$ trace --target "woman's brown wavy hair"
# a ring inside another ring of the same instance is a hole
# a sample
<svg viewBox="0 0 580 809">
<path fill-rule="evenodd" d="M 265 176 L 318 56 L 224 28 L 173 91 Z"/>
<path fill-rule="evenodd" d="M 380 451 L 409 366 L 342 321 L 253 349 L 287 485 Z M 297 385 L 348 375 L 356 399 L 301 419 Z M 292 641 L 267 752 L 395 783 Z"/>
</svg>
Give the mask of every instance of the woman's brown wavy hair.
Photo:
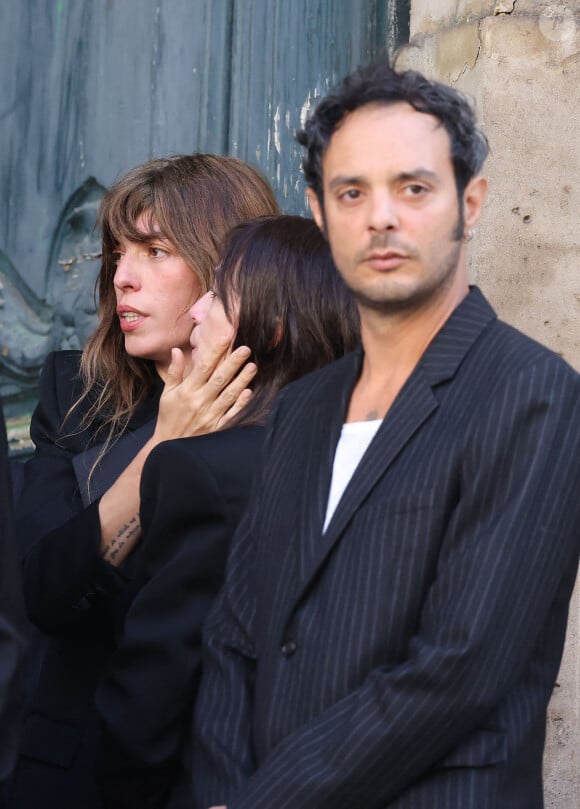
<svg viewBox="0 0 580 809">
<path fill-rule="evenodd" d="M 98 422 L 99 433 L 103 433 L 107 444 L 124 429 L 137 408 L 152 392 L 158 380 L 152 361 L 131 357 L 126 353 L 116 309 L 116 297 L 113 282 L 116 267 L 114 254 L 121 240 L 140 242 L 148 240 L 137 227 L 138 220 L 148 231 L 154 228 L 173 245 L 199 279 L 202 295 L 211 287 L 221 241 L 232 227 L 243 221 L 278 212 L 278 206 L 268 182 L 251 166 L 234 157 L 205 154 L 194 154 L 155 159 L 132 170 L 108 189 L 100 205 L 98 220 L 102 235 L 102 263 L 98 280 L 99 308 L 99 324 L 83 351 L 80 364 L 83 392 L 73 409 L 85 400 L 90 403 L 82 422 L 85 427 Z M 184 307 L 193 302 L 184 301 Z"/>
</svg>

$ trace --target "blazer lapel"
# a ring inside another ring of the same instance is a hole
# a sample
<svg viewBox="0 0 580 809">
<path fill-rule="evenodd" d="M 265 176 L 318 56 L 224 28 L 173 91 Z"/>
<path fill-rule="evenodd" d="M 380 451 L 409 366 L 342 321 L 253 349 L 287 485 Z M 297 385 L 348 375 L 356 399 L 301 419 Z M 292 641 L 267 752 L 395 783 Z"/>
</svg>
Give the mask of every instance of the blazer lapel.
<svg viewBox="0 0 580 809">
<path fill-rule="evenodd" d="M 290 607 L 295 606 L 342 535 L 350 520 L 373 488 L 414 435 L 439 407 L 435 388 L 454 376 L 468 352 L 487 324 L 495 318 L 495 313 L 477 288 L 472 288 L 471 292 L 455 311 L 429 346 L 393 404 L 353 475 L 324 534 L 322 530 L 326 509 L 334 456 L 352 389 L 360 371 L 361 353 L 357 365 L 336 379 L 334 386 L 329 387 L 325 405 L 321 402 L 313 416 L 309 440 L 322 449 L 317 455 L 319 466 L 308 463 L 303 484 L 302 506 L 297 521 L 298 535 L 297 539 L 298 567 L 297 586 Z M 331 403 L 339 401 L 339 407 L 333 407 Z"/>
<path fill-rule="evenodd" d="M 307 588 L 312 578 L 341 536 L 354 513 L 415 433 L 437 408 L 438 404 L 430 386 L 420 372 L 415 371 L 397 398 L 361 460 L 341 498 L 325 533 L 321 534 L 330 480 L 330 469 L 322 509 L 322 518 L 310 526 L 311 536 L 307 546 L 303 541 L 299 543 L 303 550 L 298 596 Z M 332 468 L 337 440 L 333 445 L 329 463 Z"/>
<path fill-rule="evenodd" d="M 95 467 L 95 462 L 104 448 L 104 443 L 90 445 L 73 457 L 73 468 L 78 482 L 81 499 L 85 508 L 101 496 L 108 490 L 153 434 L 156 421 L 160 398 L 164 385 L 161 379 L 157 378 L 156 384 L 150 397 L 141 404 L 131 419 L 125 432 L 114 439 Z"/>
<path fill-rule="evenodd" d="M 109 489 L 153 434 L 157 418 L 153 418 L 136 430 L 129 431 L 115 441 L 95 466 L 96 461 L 103 449 L 103 444 L 94 445 L 73 457 L 72 461 L 83 505 L 86 508 Z"/>
</svg>

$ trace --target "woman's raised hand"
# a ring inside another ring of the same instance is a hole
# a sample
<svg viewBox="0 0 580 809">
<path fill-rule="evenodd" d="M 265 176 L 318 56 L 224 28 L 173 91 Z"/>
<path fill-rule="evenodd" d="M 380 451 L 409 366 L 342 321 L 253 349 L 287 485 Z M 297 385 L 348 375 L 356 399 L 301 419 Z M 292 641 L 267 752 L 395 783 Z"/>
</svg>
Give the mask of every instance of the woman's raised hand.
<svg viewBox="0 0 580 809">
<path fill-rule="evenodd" d="M 228 355 L 232 338 L 225 337 L 208 349 L 198 350 L 191 372 L 185 375 L 185 357 L 179 348 L 172 349 L 171 362 L 167 372 L 165 387 L 160 400 L 158 417 L 154 437 L 158 441 L 209 433 L 220 429 L 247 404 L 251 396 L 248 386 L 257 371 L 256 364 L 247 362 L 252 351 L 243 345 Z"/>
</svg>

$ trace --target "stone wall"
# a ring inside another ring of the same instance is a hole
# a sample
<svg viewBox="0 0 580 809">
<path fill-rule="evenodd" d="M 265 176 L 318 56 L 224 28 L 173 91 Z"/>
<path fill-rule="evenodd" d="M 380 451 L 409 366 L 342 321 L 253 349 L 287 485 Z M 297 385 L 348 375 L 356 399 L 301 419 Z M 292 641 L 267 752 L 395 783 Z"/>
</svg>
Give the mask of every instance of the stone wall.
<svg viewBox="0 0 580 809">
<path fill-rule="evenodd" d="M 490 181 L 490 192 L 485 213 L 471 247 L 471 278 L 482 287 L 501 317 L 564 356 L 579 371 L 580 367 L 580 0 L 552 3 L 524 0 L 411 0 L 411 41 L 397 56 L 398 67 L 413 67 L 459 88 L 474 98 L 492 149 L 486 171 Z M 564 660 L 549 711 L 545 766 L 546 809 L 580 809 L 580 587 L 578 583 L 571 610 Z"/>
</svg>

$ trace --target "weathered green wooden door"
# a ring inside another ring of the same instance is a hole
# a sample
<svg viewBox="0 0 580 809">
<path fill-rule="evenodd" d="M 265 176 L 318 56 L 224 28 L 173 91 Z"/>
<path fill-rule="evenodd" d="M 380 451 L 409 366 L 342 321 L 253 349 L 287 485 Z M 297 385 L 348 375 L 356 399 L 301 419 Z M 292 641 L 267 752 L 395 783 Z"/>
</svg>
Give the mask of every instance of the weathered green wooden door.
<svg viewBox="0 0 580 809">
<path fill-rule="evenodd" d="M 298 148 L 292 137 L 314 101 L 356 65 L 371 60 L 379 51 L 405 37 L 409 2 L 380 0 L 28 0 L 0 5 L 0 67 L 3 78 L 0 105 L 0 388 L 5 405 L 13 447 L 17 448 L 18 426 L 25 436 L 27 419 L 36 399 L 38 370 L 48 350 L 81 346 L 95 323 L 94 285 L 98 266 L 99 241 L 94 226 L 97 206 L 105 186 L 133 166 L 157 155 L 201 151 L 234 154 L 253 163 L 271 180 L 283 209 L 292 213 L 305 210 Z"/>
</svg>

